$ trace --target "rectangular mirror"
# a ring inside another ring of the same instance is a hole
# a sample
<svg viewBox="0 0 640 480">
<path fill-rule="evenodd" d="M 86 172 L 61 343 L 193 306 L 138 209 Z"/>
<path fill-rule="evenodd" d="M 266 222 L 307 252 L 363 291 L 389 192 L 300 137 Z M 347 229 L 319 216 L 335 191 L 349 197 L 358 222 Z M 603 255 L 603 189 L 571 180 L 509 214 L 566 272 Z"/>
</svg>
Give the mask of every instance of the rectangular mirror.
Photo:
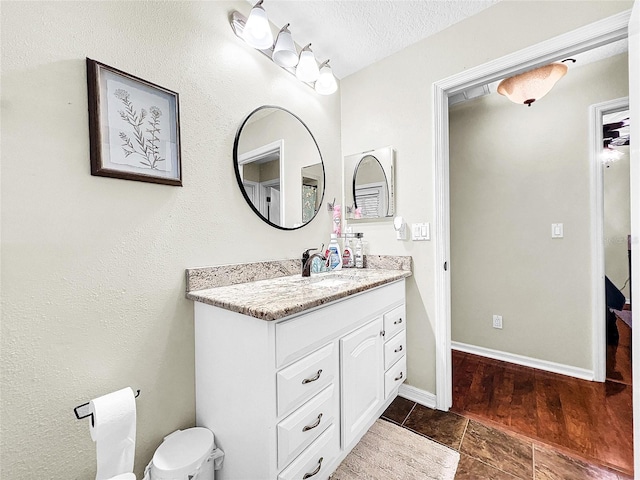
<svg viewBox="0 0 640 480">
<path fill-rule="evenodd" d="M 394 152 L 392 146 L 388 146 L 344 157 L 344 180 L 345 218 L 350 221 L 363 221 L 390 218 L 394 216 Z"/>
</svg>

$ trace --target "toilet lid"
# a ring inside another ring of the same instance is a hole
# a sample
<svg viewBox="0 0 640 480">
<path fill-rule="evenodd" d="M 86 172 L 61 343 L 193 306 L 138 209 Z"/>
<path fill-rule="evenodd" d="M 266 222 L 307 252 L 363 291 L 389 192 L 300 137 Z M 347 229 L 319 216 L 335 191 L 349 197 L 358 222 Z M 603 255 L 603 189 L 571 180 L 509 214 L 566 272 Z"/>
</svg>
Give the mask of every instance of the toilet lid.
<svg viewBox="0 0 640 480">
<path fill-rule="evenodd" d="M 153 457 L 153 466 L 159 473 L 163 472 L 170 472 L 176 476 L 187 475 L 193 472 L 211 452 L 214 447 L 214 435 L 210 430 L 200 427 L 195 427 L 185 430 L 176 432 L 168 436 L 156 451 Z"/>
</svg>

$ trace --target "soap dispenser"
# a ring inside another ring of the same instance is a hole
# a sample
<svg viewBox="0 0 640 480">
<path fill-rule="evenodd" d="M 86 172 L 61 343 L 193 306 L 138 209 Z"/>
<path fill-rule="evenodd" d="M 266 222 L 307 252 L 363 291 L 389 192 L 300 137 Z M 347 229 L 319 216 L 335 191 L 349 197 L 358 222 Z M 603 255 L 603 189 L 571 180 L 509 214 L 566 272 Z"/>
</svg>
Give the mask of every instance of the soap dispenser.
<svg viewBox="0 0 640 480">
<path fill-rule="evenodd" d="M 350 237 L 352 234 L 351 227 L 349 227 L 346 232 L 344 246 L 342 254 L 342 268 L 351 268 L 355 266 L 354 259 L 354 253 L 350 243 Z"/>
<path fill-rule="evenodd" d="M 337 234 L 332 233 L 330 242 L 327 249 L 327 265 L 330 270 L 336 270 L 342 268 L 342 256 L 339 245 L 337 241 Z"/>
</svg>

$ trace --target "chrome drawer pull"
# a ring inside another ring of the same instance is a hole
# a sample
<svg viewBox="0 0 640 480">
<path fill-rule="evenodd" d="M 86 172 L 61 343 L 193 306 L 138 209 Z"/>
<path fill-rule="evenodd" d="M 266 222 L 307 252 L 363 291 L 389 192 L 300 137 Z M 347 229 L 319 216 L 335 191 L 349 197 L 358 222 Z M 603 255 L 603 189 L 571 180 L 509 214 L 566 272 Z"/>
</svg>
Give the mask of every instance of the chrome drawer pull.
<svg viewBox="0 0 640 480">
<path fill-rule="evenodd" d="M 305 432 L 311 430 L 315 428 L 320 424 L 323 414 L 321 413 L 320 413 L 317 418 L 317 419 L 312 425 L 308 425 L 304 427 L 303 427 L 302 431 Z"/>
<path fill-rule="evenodd" d="M 401 318 L 400 318 L 394 322 L 394 325 L 397 325 L 402 323 L 403 319 Z"/>
<path fill-rule="evenodd" d="M 313 377 L 302 380 L 302 385 L 307 384 L 315 381 L 319 379 L 322 372 L 322 369 L 320 369 Z"/>
<path fill-rule="evenodd" d="M 310 473 L 306 473 L 302 478 L 304 480 L 305 480 L 314 476 L 320 471 L 323 459 L 323 457 L 320 457 L 317 468 L 314 471 Z"/>
<path fill-rule="evenodd" d="M 397 381 L 403 378 L 403 372 L 400 372 L 400 375 L 393 380 L 396 381 Z"/>
<path fill-rule="evenodd" d="M 393 353 L 397 353 L 402 351 L 403 350 L 403 346 L 401 345 L 393 351 L 395 352 Z"/>
</svg>

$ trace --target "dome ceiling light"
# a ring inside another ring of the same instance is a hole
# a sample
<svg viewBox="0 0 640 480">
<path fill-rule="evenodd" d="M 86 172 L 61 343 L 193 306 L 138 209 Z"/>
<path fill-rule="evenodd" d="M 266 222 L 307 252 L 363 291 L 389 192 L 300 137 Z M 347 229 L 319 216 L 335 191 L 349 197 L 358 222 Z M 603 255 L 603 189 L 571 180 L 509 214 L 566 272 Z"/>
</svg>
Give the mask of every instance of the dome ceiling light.
<svg viewBox="0 0 640 480">
<path fill-rule="evenodd" d="M 545 96 L 562 77 L 566 74 L 568 67 L 563 63 L 552 63 L 503 80 L 499 84 L 497 88 L 497 92 L 506 97 L 512 102 L 529 106 L 536 101 Z M 575 59 L 568 59 L 563 61 L 571 61 L 575 63 Z"/>
</svg>

